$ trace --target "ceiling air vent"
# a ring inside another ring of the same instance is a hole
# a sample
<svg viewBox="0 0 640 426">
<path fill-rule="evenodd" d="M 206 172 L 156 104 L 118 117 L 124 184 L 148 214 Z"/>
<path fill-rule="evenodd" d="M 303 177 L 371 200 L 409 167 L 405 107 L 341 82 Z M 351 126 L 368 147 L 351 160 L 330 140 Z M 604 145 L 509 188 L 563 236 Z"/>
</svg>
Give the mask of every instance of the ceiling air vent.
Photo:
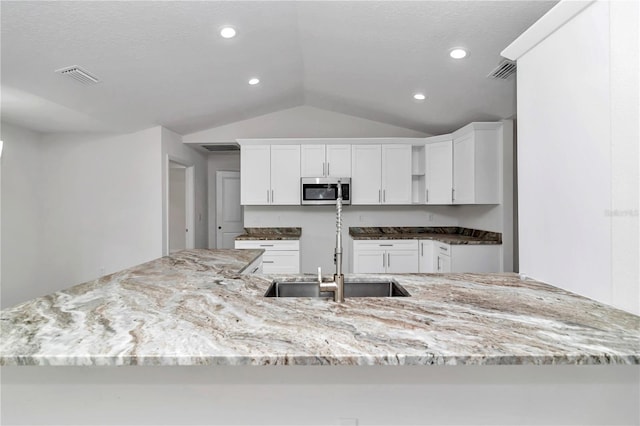
<svg viewBox="0 0 640 426">
<path fill-rule="evenodd" d="M 93 85 L 99 83 L 100 79 L 81 67 L 75 65 L 73 66 L 67 67 L 56 70 L 55 72 L 59 73 L 64 76 L 70 77 L 83 84 L 88 85 Z"/>
<path fill-rule="evenodd" d="M 240 149 L 239 145 L 237 144 L 207 144 L 201 146 L 211 152 L 220 152 L 239 151 Z"/>
<path fill-rule="evenodd" d="M 500 79 L 505 80 L 507 79 L 516 72 L 516 62 L 508 60 L 509 59 L 504 59 L 487 77 L 494 79 Z"/>
</svg>

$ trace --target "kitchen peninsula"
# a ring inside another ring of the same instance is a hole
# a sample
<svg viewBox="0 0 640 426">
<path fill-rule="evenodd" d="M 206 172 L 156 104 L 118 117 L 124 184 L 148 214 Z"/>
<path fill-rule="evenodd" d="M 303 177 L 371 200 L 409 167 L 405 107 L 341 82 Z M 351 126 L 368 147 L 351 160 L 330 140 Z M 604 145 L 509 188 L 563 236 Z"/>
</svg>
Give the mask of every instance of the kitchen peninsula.
<svg viewBox="0 0 640 426">
<path fill-rule="evenodd" d="M 639 317 L 536 281 L 524 279 L 516 274 L 412 274 L 392 276 L 412 297 L 392 298 L 352 298 L 340 305 L 325 299 L 290 298 L 280 299 L 262 297 L 274 276 L 242 274 L 244 268 L 263 253 L 258 250 L 186 250 L 1 311 L 0 362 L 9 378 L 9 393 L 22 375 L 31 376 L 33 370 L 19 365 L 58 366 L 140 366 L 197 366 L 214 369 L 204 375 L 228 378 L 230 366 L 284 366 L 294 370 L 315 365 L 352 366 L 388 365 L 403 366 L 394 377 L 402 382 L 408 368 L 430 370 L 438 377 L 439 366 L 489 365 L 506 369 L 555 364 L 553 376 L 563 375 L 561 367 L 589 364 L 607 365 L 615 374 L 625 364 L 633 382 L 640 359 Z M 317 374 L 337 378 L 331 371 L 305 376 L 315 382 Z M 591 366 L 592 372 L 582 370 L 581 374 L 602 374 L 601 367 Z M 64 383 L 65 373 L 58 369 L 51 373 Z M 273 367 L 286 382 L 291 375 Z M 343 377 L 359 373 L 349 370 L 338 373 Z M 427 373 L 412 371 L 410 376 L 417 377 Z M 501 373 L 493 372 L 491 376 L 498 381 Z M 254 374 L 264 377 L 259 368 Z"/>
<path fill-rule="evenodd" d="M 411 298 L 353 298 L 340 305 L 321 299 L 292 298 L 287 300 L 263 298 L 273 277 L 260 275 L 240 275 L 242 268 L 262 253 L 257 250 L 188 250 L 6 309 L 1 315 L 0 365 L 247 365 L 294 364 L 298 365 L 565 364 L 640 364 L 640 317 L 535 281 L 522 279 L 516 274 L 397 275 L 392 277 L 408 290 Z"/>
</svg>

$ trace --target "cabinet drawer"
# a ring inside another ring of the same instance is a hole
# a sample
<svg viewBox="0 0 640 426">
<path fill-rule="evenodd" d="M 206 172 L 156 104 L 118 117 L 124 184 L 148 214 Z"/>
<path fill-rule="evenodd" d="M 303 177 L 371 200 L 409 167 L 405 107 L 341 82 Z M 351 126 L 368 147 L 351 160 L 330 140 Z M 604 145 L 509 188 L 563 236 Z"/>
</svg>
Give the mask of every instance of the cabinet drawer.
<svg viewBox="0 0 640 426">
<path fill-rule="evenodd" d="M 451 256 L 451 249 L 450 245 L 444 243 L 436 242 L 434 244 L 435 250 L 435 254 L 438 255 Z"/>
<path fill-rule="evenodd" d="M 275 273 L 290 274 L 295 274 L 299 273 L 299 251 L 276 251 L 272 252 L 266 252 L 263 256 L 262 269 L 265 274 Z"/>
<path fill-rule="evenodd" d="M 299 250 L 299 240 L 240 240 L 235 242 L 235 249 L 263 249 L 267 251 L 295 250 Z"/>
<path fill-rule="evenodd" d="M 419 245 L 418 240 L 355 240 L 354 243 L 354 249 L 359 250 L 406 250 L 417 250 Z"/>
</svg>

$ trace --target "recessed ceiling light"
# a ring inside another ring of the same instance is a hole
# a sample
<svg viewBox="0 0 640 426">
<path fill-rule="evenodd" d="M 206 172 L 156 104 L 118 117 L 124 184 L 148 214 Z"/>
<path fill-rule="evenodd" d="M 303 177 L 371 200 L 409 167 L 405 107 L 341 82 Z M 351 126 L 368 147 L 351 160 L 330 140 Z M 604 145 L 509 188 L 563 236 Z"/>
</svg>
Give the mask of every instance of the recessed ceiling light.
<svg viewBox="0 0 640 426">
<path fill-rule="evenodd" d="M 466 57 L 467 56 L 467 52 L 465 49 L 461 48 L 453 48 L 449 53 L 452 58 L 457 59 L 461 59 Z"/>
<path fill-rule="evenodd" d="M 251 78 L 248 82 L 248 84 L 252 85 L 256 85 L 261 81 L 257 78 Z"/>
<path fill-rule="evenodd" d="M 227 39 L 235 37 L 236 33 L 236 29 L 230 26 L 225 26 L 220 29 L 220 34 L 222 37 Z"/>
<path fill-rule="evenodd" d="M 413 98 L 416 100 L 425 100 L 426 98 L 427 97 L 423 94 L 421 93 L 417 93 L 413 95 Z"/>
</svg>

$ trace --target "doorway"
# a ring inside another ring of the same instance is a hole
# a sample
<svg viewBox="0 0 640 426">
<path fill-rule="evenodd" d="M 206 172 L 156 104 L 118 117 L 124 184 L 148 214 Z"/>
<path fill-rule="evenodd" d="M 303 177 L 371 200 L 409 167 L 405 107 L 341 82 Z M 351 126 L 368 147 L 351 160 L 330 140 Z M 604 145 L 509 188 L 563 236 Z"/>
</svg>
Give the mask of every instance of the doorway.
<svg viewBox="0 0 640 426">
<path fill-rule="evenodd" d="M 189 166 L 169 159 L 168 166 L 168 200 L 167 219 L 168 225 L 167 253 L 169 254 L 186 249 L 194 248 L 194 183 L 193 166 Z"/>
<path fill-rule="evenodd" d="M 243 233 L 243 214 L 242 207 L 240 203 L 240 173 L 236 171 L 216 171 L 216 247 L 220 249 L 234 248 L 235 237 Z"/>
</svg>

